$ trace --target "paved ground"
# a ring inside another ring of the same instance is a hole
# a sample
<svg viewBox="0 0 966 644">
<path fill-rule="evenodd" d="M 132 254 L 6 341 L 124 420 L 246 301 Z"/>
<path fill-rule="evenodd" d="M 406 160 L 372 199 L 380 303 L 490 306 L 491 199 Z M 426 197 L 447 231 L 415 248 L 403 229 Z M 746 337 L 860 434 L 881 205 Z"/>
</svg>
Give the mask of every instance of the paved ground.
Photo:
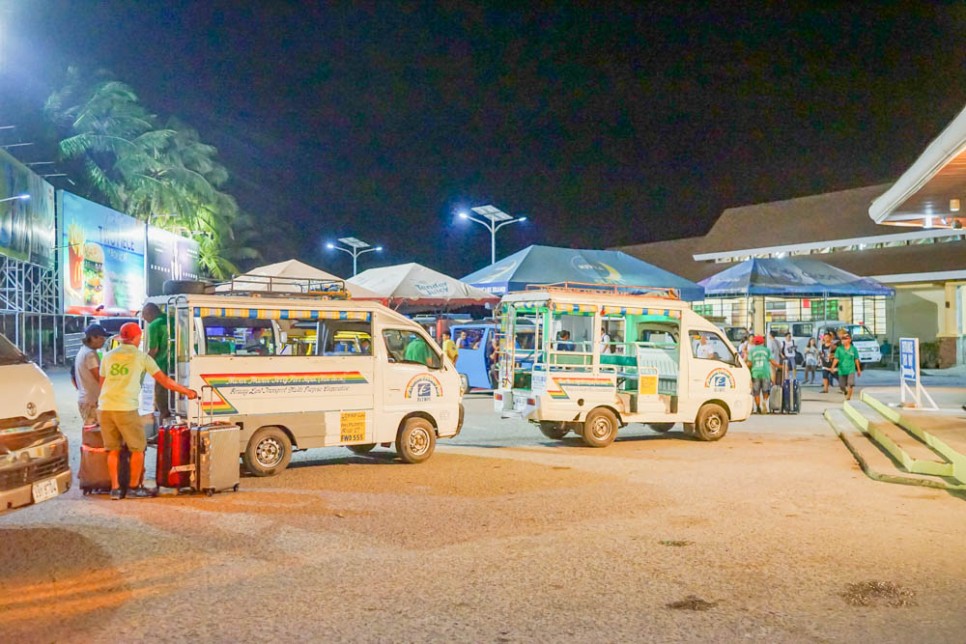
<svg viewBox="0 0 966 644">
<path fill-rule="evenodd" d="M 961 642 L 966 626 L 961 594 L 966 580 L 966 501 L 945 492 L 878 483 L 866 478 L 819 416 L 842 397 L 806 388 L 803 414 L 793 417 L 754 417 L 714 445 L 685 440 L 678 430 L 662 437 L 643 428 L 628 428 L 614 445 L 602 450 L 585 449 L 576 439 L 552 442 L 524 423 L 495 419 L 486 396 L 468 396 L 466 429 L 422 466 L 402 465 L 385 449 L 363 459 L 338 448 L 300 454 L 288 472 L 271 479 L 244 478 L 239 494 L 113 502 L 71 494 L 0 518 L 0 632 L 6 641 L 304 641 L 334 640 L 381 641 L 810 641 Z M 66 424 L 76 423 L 72 395 L 62 375 L 55 374 Z M 881 385 L 869 371 L 860 384 Z"/>
</svg>

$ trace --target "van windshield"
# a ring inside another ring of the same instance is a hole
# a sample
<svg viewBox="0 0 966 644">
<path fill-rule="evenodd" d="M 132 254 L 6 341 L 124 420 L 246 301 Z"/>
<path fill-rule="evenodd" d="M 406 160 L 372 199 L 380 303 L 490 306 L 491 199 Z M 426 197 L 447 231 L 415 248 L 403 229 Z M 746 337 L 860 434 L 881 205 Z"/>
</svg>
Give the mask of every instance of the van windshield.
<svg viewBox="0 0 966 644">
<path fill-rule="evenodd" d="M 875 337 L 867 327 L 863 325 L 848 325 L 848 329 L 853 341 L 875 341 Z"/>
<path fill-rule="evenodd" d="M 0 334 L 0 366 L 6 366 L 10 365 L 28 363 L 29 361 L 25 355 L 13 344 L 5 337 Z"/>
</svg>

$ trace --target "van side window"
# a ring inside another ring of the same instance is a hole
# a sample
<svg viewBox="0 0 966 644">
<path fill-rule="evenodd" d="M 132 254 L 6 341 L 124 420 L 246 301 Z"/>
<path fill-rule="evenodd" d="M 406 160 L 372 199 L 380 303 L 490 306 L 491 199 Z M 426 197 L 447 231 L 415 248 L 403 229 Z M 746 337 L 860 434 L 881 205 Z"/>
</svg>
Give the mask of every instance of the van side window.
<svg viewBox="0 0 966 644">
<path fill-rule="evenodd" d="M 422 336 L 414 331 L 391 329 L 385 329 L 383 334 L 388 354 L 391 361 L 402 363 L 402 362 L 422 364 L 432 369 L 439 369 L 442 364 L 441 358 Z"/>
<path fill-rule="evenodd" d="M 719 335 L 713 332 L 703 330 L 692 333 L 692 348 L 693 356 L 698 359 L 717 360 L 729 363 L 734 363 L 734 355 Z"/>
<path fill-rule="evenodd" d="M 205 354 L 210 355 L 231 355 L 264 356 L 275 355 L 276 347 L 274 328 L 269 320 L 238 318 L 207 317 L 202 319 L 205 336 Z"/>
</svg>

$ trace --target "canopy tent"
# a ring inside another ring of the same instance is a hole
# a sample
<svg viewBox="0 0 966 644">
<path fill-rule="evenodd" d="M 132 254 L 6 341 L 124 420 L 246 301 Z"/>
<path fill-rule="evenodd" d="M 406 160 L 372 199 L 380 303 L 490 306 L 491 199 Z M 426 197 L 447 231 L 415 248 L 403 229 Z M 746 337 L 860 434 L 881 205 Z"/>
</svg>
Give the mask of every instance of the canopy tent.
<svg viewBox="0 0 966 644">
<path fill-rule="evenodd" d="M 615 287 L 626 293 L 643 293 L 657 289 L 675 289 L 683 300 L 691 301 L 704 299 L 704 290 L 700 285 L 620 251 L 574 249 L 533 245 L 463 278 L 463 281 L 495 294 L 522 291 L 532 286 L 565 283 L 589 284 L 604 287 Z"/>
<path fill-rule="evenodd" d="M 217 286 L 215 291 L 221 293 L 233 291 L 260 292 L 268 291 L 297 293 L 305 291 L 306 279 L 314 283 L 332 281 L 344 282 L 341 278 L 294 259 L 259 267 L 233 278 L 232 282 Z M 354 285 L 346 281 L 345 285 L 353 299 L 376 300 L 384 299 L 377 294 L 360 286 Z"/>
<path fill-rule="evenodd" d="M 811 297 L 888 296 L 894 295 L 894 290 L 871 278 L 863 278 L 815 259 L 794 257 L 790 258 L 748 259 L 700 282 L 707 297 L 762 296 Z"/>
<path fill-rule="evenodd" d="M 393 308 L 413 312 L 417 309 L 449 309 L 477 305 L 493 304 L 499 301 L 499 297 L 469 285 L 461 281 L 416 263 L 408 263 L 399 265 L 370 269 L 359 274 L 347 281 L 350 286 L 368 289 L 384 300 Z"/>
</svg>

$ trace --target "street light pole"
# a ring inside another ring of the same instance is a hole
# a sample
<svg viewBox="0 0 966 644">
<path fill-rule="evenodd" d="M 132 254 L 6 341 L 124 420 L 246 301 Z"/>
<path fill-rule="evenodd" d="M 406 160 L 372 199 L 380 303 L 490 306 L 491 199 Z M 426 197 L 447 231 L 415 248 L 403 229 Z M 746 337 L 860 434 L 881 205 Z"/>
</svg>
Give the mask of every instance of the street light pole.
<svg viewBox="0 0 966 644">
<path fill-rule="evenodd" d="M 491 234 L 491 264 L 496 264 L 496 249 L 495 240 L 496 232 L 501 228 L 510 224 L 523 222 L 527 220 L 525 216 L 515 218 L 503 212 L 491 205 L 476 207 L 470 209 L 483 219 L 479 219 L 474 217 L 465 212 L 460 212 L 458 216 L 462 219 L 467 219 L 483 226 L 489 230 Z"/>
<path fill-rule="evenodd" d="M 357 275 L 357 263 L 359 255 L 369 252 L 378 251 L 382 251 L 382 246 L 373 247 L 368 243 L 353 237 L 339 238 L 338 241 L 348 247 L 347 248 L 330 243 L 325 244 L 328 249 L 333 249 L 345 252 L 353 257 L 353 276 Z"/>
</svg>

